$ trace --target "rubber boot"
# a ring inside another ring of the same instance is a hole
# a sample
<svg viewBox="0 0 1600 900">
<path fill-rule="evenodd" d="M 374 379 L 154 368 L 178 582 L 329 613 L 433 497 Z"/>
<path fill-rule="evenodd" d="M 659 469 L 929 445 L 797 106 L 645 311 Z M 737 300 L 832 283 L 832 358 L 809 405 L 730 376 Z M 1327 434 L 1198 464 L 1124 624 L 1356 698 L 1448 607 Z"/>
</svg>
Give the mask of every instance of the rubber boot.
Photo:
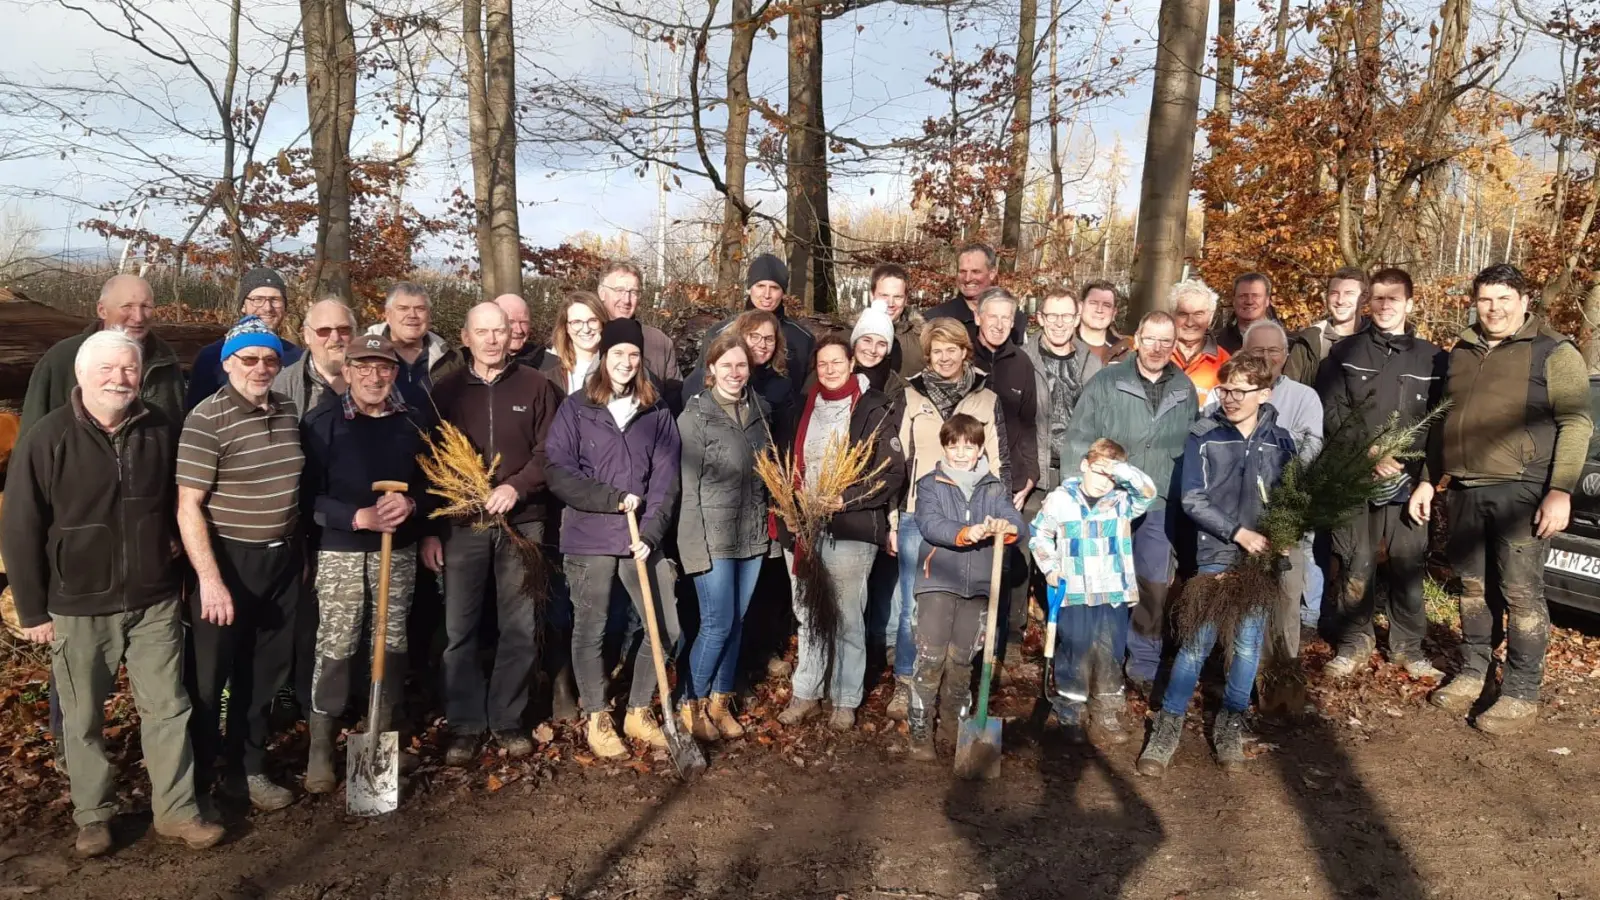
<svg viewBox="0 0 1600 900">
<path fill-rule="evenodd" d="M 1136 764 L 1137 771 L 1146 776 L 1159 778 L 1164 775 L 1180 743 L 1183 723 L 1183 716 L 1161 711 L 1155 718 L 1148 741 Z"/>
<path fill-rule="evenodd" d="M 578 720 L 581 716 L 574 676 L 570 661 L 571 649 L 571 632 L 565 631 L 552 634 L 547 645 L 548 664 L 551 675 L 552 703 L 552 717 L 559 722 Z"/>
<path fill-rule="evenodd" d="M 337 777 L 333 766 L 334 743 L 339 730 L 338 722 L 332 717 L 312 711 L 308 720 L 310 747 L 304 783 L 305 790 L 312 794 L 330 793 L 337 787 Z"/>
<path fill-rule="evenodd" d="M 947 655 L 939 698 L 937 732 L 941 738 L 953 744 L 957 739 L 961 719 L 971 713 L 972 695 L 972 671 L 970 662 L 962 655 Z"/>
<path fill-rule="evenodd" d="M 1245 714 L 1241 711 L 1232 711 L 1224 709 L 1218 712 L 1213 727 L 1213 745 L 1217 761 L 1225 770 L 1233 771 L 1242 768 L 1248 760 L 1244 752 L 1243 734 Z"/>
<path fill-rule="evenodd" d="M 910 741 L 909 757 L 920 762 L 932 762 L 938 760 L 933 738 L 931 716 L 929 710 L 921 707 L 908 710 L 907 718 Z"/>
</svg>

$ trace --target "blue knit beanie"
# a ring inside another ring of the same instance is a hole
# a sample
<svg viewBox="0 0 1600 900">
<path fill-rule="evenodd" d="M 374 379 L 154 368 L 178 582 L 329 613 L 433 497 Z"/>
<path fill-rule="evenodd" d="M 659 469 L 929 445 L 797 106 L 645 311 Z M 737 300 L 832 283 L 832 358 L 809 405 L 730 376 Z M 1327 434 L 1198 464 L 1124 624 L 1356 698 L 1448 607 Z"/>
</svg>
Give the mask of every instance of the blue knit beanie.
<svg viewBox="0 0 1600 900">
<path fill-rule="evenodd" d="M 271 332 L 258 316 L 244 316 L 226 335 L 221 354 L 224 361 L 243 349 L 254 347 L 269 349 L 281 357 L 283 352 L 282 343 L 278 336 Z"/>
</svg>

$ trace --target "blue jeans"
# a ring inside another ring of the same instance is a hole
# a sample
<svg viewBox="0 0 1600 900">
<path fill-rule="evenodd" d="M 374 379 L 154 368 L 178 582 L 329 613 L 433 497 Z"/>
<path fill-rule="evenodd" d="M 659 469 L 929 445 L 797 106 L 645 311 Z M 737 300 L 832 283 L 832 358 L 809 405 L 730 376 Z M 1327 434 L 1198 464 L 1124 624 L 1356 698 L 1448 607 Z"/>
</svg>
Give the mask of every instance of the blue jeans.
<svg viewBox="0 0 1600 900">
<path fill-rule="evenodd" d="M 1237 627 L 1227 669 L 1224 708 L 1234 712 L 1242 712 L 1248 709 L 1258 667 L 1267 618 L 1267 612 L 1259 610 L 1248 614 Z M 1217 630 L 1213 624 L 1208 623 L 1200 627 L 1191 640 L 1184 643 L 1177 655 L 1162 703 L 1162 711 L 1181 716 L 1185 713 L 1206 660 L 1217 640 Z M 1204 574 L 1222 571 L 1223 567 L 1203 566 L 1199 571 Z"/>
<path fill-rule="evenodd" d="M 764 557 L 758 556 L 742 559 L 713 559 L 711 570 L 693 576 L 700 612 L 700 626 L 689 653 L 689 683 L 687 693 L 689 699 L 705 698 L 711 693 L 732 693 L 735 685 L 735 673 L 739 656 L 742 624 L 759 577 Z"/>
<path fill-rule="evenodd" d="M 891 605 L 890 624 L 896 629 L 894 660 L 894 676 L 908 679 L 912 676 L 917 653 L 914 632 L 916 614 L 915 585 L 918 558 L 923 541 L 913 514 L 903 511 L 900 516 L 898 530 L 899 584 L 895 599 Z"/>
<path fill-rule="evenodd" d="M 1124 685 L 1120 662 L 1125 654 L 1130 606 L 1120 605 L 1067 605 L 1060 608 L 1057 619 L 1058 629 L 1054 660 L 1056 696 L 1051 699 L 1059 719 L 1063 724 L 1077 721 L 1091 693 L 1120 694 Z"/>
</svg>

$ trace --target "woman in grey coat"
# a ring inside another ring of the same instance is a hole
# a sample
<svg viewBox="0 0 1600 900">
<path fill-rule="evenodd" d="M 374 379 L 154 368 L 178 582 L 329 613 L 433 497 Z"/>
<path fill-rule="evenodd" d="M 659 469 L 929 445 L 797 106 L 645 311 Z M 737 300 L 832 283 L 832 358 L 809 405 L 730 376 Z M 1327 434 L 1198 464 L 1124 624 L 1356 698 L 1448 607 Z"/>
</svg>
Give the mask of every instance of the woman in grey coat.
<svg viewBox="0 0 1600 900">
<path fill-rule="evenodd" d="M 731 329 L 715 337 L 707 351 L 703 391 L 690 397 L 678 419 L 682 442 L 681 471 L 683 488 L 678 538 L 681 560 L 687 573 L 693 574 L 702 622 L 689 653 L 688 688 L 680 712 L 686 728 L 699 740 L 740 737 L 744 732 L 730 710 L 743 622 L 764 561 L 772 549 L 768 528 L 768 492 L 755 471 L 755 460 L 772 442 L 769 404 L 749 387 L 750 356 L 739 334 Z"/>
</svg>

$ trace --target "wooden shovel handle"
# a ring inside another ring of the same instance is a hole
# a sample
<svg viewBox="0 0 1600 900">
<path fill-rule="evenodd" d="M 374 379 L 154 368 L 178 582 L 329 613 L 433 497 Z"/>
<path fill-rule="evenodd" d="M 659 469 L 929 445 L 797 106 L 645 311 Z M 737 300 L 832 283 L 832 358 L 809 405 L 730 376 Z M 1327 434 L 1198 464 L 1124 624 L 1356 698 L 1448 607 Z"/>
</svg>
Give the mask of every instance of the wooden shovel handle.
<svg viewBox="0 0 1600 900">
<path fill-rule="evenodd" d="M 663 647 L 656 616 L 653 592 L 650 585 L 648 561 L 634 557 L 645 614 L 646 624 L 652 648 L 652 655 L 657 678 L 663 717 L 670 717 L 669 690 Z M 626 515 L 631 543 L 638 544 L 641 540 L 637 516 L 635 510 L 627 510 Z"/>
</svg>

